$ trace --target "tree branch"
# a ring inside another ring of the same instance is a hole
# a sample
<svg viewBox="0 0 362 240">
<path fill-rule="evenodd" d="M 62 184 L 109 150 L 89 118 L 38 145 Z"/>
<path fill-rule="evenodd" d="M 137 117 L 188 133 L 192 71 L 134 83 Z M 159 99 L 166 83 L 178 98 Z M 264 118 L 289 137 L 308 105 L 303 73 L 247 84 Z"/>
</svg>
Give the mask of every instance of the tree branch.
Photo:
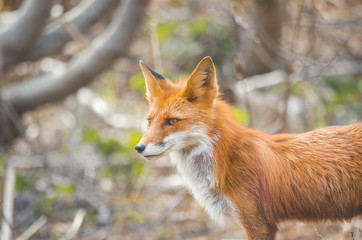
<svg viewBox="0 0 362 240">
<path fill-rule="evenodd" d="M 20 16 L 14 23 L 7 26 L 0 30 L 0 49 L 3 53 L 3 63 L 4 67 L 10 63 L 15 61 L 15 59 L 24 54 L 31 48 L 36 41 L 43 29 L 49 16 L 50 9 L 52 5 L 53 0 L 27 0 L 21 5 L 20 12 Z"/>
<path fill-rule="evenodd" d="M 96 22 L 103 16 L 112 9 L 119 3 L 119 0 L 86 0 L 88 1 L 83 1 L 77 6 L 65 14 L 61 22 L 71 23 L 81 32 L 83 32 Z M 51 55 L 60 52 L 63 47 L 71 38 L 66 28 L 63 23 L 56 22 L 47 27 L 46 32 L 37 42 L 34 47 L 22 60 L 29 61 L 34 61 L 39 59 L 42 57 Z"/>
<path fill-rule="evenodd" d="M 120 6 L 116 15 L 110 26 L 101 36 L 94 40 L 90 48 L 73 60 L 63 69 L 57 69 L 54 72 L 37 77 L 30 80 L 7 88 L 2 91 L 2 95 L 3 99 L 11 103 L 19 114 L 32 109 L 40 105 L 53 101 L 58 100 L 74 92 L 83 86 L 91 82 L 93 78 L 112 64 L 115 59 L 126 54 L 130 42 L 142 20 L 145 15 L 145 10 L 148 0 L 127 0 Z"/>
</svg>

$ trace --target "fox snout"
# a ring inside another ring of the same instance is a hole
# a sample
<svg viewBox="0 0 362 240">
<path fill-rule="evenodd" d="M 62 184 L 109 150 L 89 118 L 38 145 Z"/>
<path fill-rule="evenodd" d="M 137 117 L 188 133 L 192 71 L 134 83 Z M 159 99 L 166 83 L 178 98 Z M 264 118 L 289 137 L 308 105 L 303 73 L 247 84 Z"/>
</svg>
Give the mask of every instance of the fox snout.
<svg viewBox="0 0 362 240">
<path fill-rule="evenodd" d="M 148 160 L 152 160 L 157 159 L 165 155 L 166 154 L 168 149 L 167 148 L 163 143 L 160 143 L 156 144 L 151 142 L 151 143 L 144 144 L 146 143 L 140 141 L 135 147 L 135 150 L 141 155 Z"/>
<path fill-rule="evenodd" d="M 135 150 L 139 153 L 141 154 L 145 149 L 147 147 L 143 144 L 138 144 L 135 146 Z"/>
</svg>

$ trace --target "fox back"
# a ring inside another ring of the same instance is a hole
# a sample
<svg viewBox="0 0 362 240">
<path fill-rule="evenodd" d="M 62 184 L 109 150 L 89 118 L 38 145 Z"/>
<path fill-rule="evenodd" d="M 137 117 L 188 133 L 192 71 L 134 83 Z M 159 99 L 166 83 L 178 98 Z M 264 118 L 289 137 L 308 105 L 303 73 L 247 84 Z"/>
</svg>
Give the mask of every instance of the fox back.
<svg viewBox="0 0 362 240">
<path fill-rule="evenodd" d="M 243 225 L 249 239 L 274 239 L 278 223 L 289 220 L 313 221 L 326 220 L 348 220 L 362 213 L 362 123 L 343 127 L 330 127 L 300 134 L 268 135 L 255 130 L 244 128 L 235 121 L 230 106 L 221 99 L 218 90 L 215 67 L 210 57 L 206 57 L 198 65 L 189 78 L 174 84 L 140 61 L 140 65 L 145 77 L 150 108 L 148 116 L 148 127 L 147 131 L 136 147 L 137 151 L 148 160 L 155 160 L 164 156 L 169 157 L 178 170 L 190 192 L 205 209 L 212 218 L 222 223 L 224 216 L 238 217 Z"/>
</svg>

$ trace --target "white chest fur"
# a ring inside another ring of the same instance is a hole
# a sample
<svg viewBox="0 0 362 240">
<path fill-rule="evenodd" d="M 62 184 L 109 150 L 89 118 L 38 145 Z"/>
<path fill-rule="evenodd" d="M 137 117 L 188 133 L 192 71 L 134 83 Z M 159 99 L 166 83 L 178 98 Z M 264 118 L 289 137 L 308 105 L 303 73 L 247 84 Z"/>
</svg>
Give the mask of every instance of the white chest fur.
<svg viewBox="0 0 362 240">
<path fill-rule="evenodd" d="M 203 206 L 210 217 L 222 225 L 224 225 L 224 219 L 225 215 L 234 216 L 237 214 L 234 206 L 230 200 L 216 191 L 213 176 L 213 161 L 212 140 L 208 143 L 204 143 L 196 146 L 189 150 L 183 150 L 170 153 L 171 162 L 175 165 L 178 171 L 182 177 L 186 186 L 197 201 Z"/>
</svg>

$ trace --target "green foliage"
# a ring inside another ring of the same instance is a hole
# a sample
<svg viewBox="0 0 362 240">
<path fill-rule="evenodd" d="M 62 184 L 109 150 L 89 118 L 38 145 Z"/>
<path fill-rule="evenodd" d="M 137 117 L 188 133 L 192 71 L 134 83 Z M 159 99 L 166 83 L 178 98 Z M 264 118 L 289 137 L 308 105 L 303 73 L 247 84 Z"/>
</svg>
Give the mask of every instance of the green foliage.
<svg viewBox="0 0 362 240">
<path fill-rule="evenodd" d="M 93 128 L 88 127 L 84 127 L 83 130 L 83 140 L 90 143 L 96 144 L 100 141 L 99 132 L 97 131 Z"/>
<path fill-rule="evenodd" d="M 134 223 L 138 224 L 142 224 L 144 221 L 144 219 L 143 214 L 142 216 L 139 212 L 135 211 L 131 211 L 133 212 L 130 212 L 128 216 L 130 220 Z"/>
<path fill-rule="evenodd" d="M 330 75 L 328 76 L 323 76 L 321 84 L 318 87 L 314 86 L 309 87 L 306 92 L 314 92 L 315 96 L 317 96 L 319 101 L 314 112 L 314 127 L 319 127 L 327 125 L 344 124 L 349 123 L 350 119 L 357 119 L 362 117 L 362 77 L 344 76 L 336 76 Z"/>
<path fill-rule="evenodd" d="M 20 173 L 17 173 L 16 176 L 15 192 L 18 193 L 22 192 L 27 190 L 34 189 L 37 179 L 35 176 L 29 175 L 24 175 Z"/>
<path fill-rule="evenodd" d="M 0 177 L 2 177 L 4 172 L 4 163 L 5 161 L 4 156 L 0 155 Z"/>
<path fill-rule="evenodd" d="M 361 110 L 362 90 L 362 77 L 342 76 L 324 76 L 324 80 L 327 86 L 333 90 L 334 94 L 331 100 L 331 105 L 342 105 L 348 107 L 357 111 L 362 114 Z"/>
<path fill-rule="evenodd" d="M 94 210 L 90 210 L 92 211 L 87 211 L 86 217 L 86 221 L 91 224 L 93 225 L 96 224 L 97 220 L 97 212 Z"/>
<path fill-rule="evenodd" d="M 308 91 L 308 86 L 306 84 L 300 83 L 294 83 L 296 84 L 292 84 L 291 89 L 291 94 L 292 94 L 296 96 L 305 97 Z"/>
<path fill-rule="evenodd" d="M 4 175 L 4 166 L 5 162 L 4 155 L 3 157 L 0 153 L 0 181 L 1 181 Z M 3 184 L 0 184 L 0 191 L 2 194 L 3 190 Z"/>
<path fill-rule="evenodd" d="M 137 144 L 140 140 L 142 138 L 142 134 L 140 132 L 134 131 L 130 131 L 132 132 L 129 132 L 128 136 L 127 140 L 128 138 L 127 150 L 131 152 L 134 152 L 134 146 L 137 145 Z"/>
<path fill-rule="evenodd" d="M 342 117 L 347 119 L 353 116 L 362 117 L 362 77 L 344 76 L 324 76 L 323 79 L 326 86 L 331 90 L 331 94 L 321 94 L 321 101 L 325 107 L 327 114 L 327 124 L 334 124 L 333 120 L 337 115 L 340 119 Z"/>
<path fill-rule="evenodd" d="M 53 216 L 54 214 L 54 205 L 60 203 L 66 199 L 73 199 L 77 189 L 75 185 L 65 182 L 59 182 L 51 184 L 44 194 L 37 200 L 37 205 L 36 203 L 35 208 L 39 213 L 40 214 L 45 214 L 48 216 Z M 70 212 L 74 211 L 74 206 L 72 205 L 68 205 L 70 206 L 65 206 L 63 207 L 65 211 Z M 73 213 L 69 214 L 73 216 Z"/>
<path fill-rule="evenodd" d="M 113 164 L 111 168 L 107 168 L 103 169 L 101 176 L 104 177 L 121 176 L 125 177 L 130 180 L 133 176 L 137 177 L 141 174 L 144 169 L 144 164 L 141 163 L 137 161 L 131 161 L 126 163 L 120 164 Z"/>
<path fill-rule="evenodd" d="M 236 119 L 236 121 L 243 125 L 247 125 L 249 123 L 250 119 L 250 118 L 249 114 L 247 110 L 236 105 L 233 105 L 232 107 L 235 119 Z"/>
<path fill-rule="evenodd" d="M 144 77 L 142 72 L 140 72 L 135 74 L 130 78 L 129 82 L 129 86 L 130 88 L 131 89 L 142 95 L 144 95 L 146 89 Z"/>
<path fill-rule="evenodd" d="M 159 239 L 174 239 L 175 236 L 174 235 L 170 230 L 165 229 L 161 229 L 157 231 L 158 240 Z"/>
<path fill-rule="evenodd" d="M 75 186 L 70 184 L 58 183 L 59 184 L 54 184 L 54 189 L 57 193 L 62 194 L 72 195 L 76 192 L 76 188 Z"/>
<path fill-rule="evenodd" d="M 121 153 L 123 152 L 124 148 L 117 140 L 111 138 L 109 139 L 104 140 L 100 138 L 99 132 L 95 129 L 87 127 L 83 127 L 83 140 L 87 142 L 91 143 L 95 146 L 96 150 L 104 156 L 108 157 L 114 154 Z"/>
<path fill-rule="evenodd" d="M 133 160 L 125 162 L 117 162 L 115 163 L 111 162 L 109 166 L 101 170 L 100 175 L 101 178 L 112 178 L 118 180 L 124 184 L 121 185 L 125 186 L 127 192 L 130 192 L 134 187 L 137 183 L 139 179 L 139 177 L 145 174 L 145 164 L 142 162 L 135 159 L 133 159 Z"/>
<path fill-rule="evenodd" d="M 138 143 L 142 136 L 143 135 L 138 132 L 132 131 L 129 132 L 127 139 L 126 144 L 121 144 L 118 140 L 111 138 L 106 139 L 102 139 L 99 132 L 95 129 L 90 127 L 84 127 L 83 130 L 83 139 L 84 141 L 92 144 L 101 155 L 108 157 L 114 154 L 129 154 L 134 152 L 134 146 Z"/>
<path fill-rule="evenodd" d="M 107 140 L 99 142 L 99 147 L 101 154 L 105 156 L 109 156 L 116 153 L 122 152 L 123 147 L 120 144 L 117 140 L 113 139 L 107 139 Z"/>
<path fill-rule="evenodd" d="M 177 70 L 183 73 L 192 71 L 199 60 L 206 55 L 212 56 L 220 75 L 233 74 L 233 64 L 231 59 L 233 59 L 235 50 L 234 35 L 234 31 L 231 22 L 215 20 L 204 14 L 201 14 L 193 18 L 178 20 L 169 20 L 159 21 L 156 27 L 161 49 L 161 55 L 163 59 L 168 59 L 177 64 Z M 228 68 L 228 73 L 224 72 Z M 195 61 L 190 61 L 191 58 Z M 229 68 L 224 66 L 230 66 Z"/>
<path fill-rule="evenodd" d="M 122 144 L 115 139 L 110 138 L 106 139 L 101 138 L 100 133 L 95 129 L 88 127 L 83 127 L 83 137 L 84 141 L 91 143 L 95 148 L 97 152 L 104 156 L 108 166 L 100 170 L 100 178 L 111 178 L 123 183 L 127 190 L 130 191 L 134 187 L 138 180 L 140 176 L 144 175 L 145 169 L 145 163 L 133 158 L 134 154 L 134 146 L 137 144 L 141 137 L 141 134 L 138 132 L 129 132 L 127 139 L 126 144 Z"/>
<path fill-rule="evenodd" d="M 50 191 L 41 197 L 40 201 L 40 205 L 38 205 L 38 208 L 40 212 L 45 214 L 48 216 L 52 216 L 53 214 L 53 206 L 56 202 L 60 200 L 61 196 L 53 191 Z"/>
<path fill-rule="evenodd" d="M 109 70 L 104 73 L 101 78 L 101 82 L 103 83 L 103 88 L 97 91 L 99 93 L 104 96 L 108 103 L 112 105 L 113 106 L 115 105 L 117 98 L 117 81 L 116 83 L 117 78 L 117 74 L 115 71 L 111 71 Z"/>
<path fill-rule="evenodd" d="M 205 32 L 210 28 L 211 20 L 208 18 L 204 16 L 203 16 L 194 20 L 190 25 L 190 31 L 189 35 L 194 39 L 200 39 Z"/>
<path fill-rule="evenodd" d="M 172 39 L 170 38 L 174 36 L 180 30 L 181 26 L 178 21 L 168 21 L 166 22 L 162 22 L 157 25 L 157 34 L 160 41 L 160 43 L 164 44 L 166 42 Z"/>
</svg>

